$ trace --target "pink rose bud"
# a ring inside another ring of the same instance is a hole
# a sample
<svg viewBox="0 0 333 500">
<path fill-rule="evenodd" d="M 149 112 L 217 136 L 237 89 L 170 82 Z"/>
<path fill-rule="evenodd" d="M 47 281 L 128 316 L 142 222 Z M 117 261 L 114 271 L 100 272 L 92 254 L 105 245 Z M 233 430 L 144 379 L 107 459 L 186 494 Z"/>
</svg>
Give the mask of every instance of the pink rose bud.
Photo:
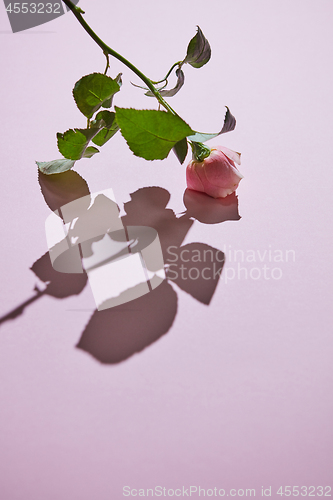
<svg viewBox="0 0 333 500">
<path fill-rule="evenodd" d="M 205 157 L 202 161 L 192 159 L 188 165 L 186 171 L 187 188 L 197 191 L 203 192 L 214 198 L 223 198 L 234 192 L 237 188 L 243 176 L 236 167 L 235 162 L 240 165 L 240 154 L 221 146 L 217 146 L 210 149 L 209 156 Z"/>
</svg>

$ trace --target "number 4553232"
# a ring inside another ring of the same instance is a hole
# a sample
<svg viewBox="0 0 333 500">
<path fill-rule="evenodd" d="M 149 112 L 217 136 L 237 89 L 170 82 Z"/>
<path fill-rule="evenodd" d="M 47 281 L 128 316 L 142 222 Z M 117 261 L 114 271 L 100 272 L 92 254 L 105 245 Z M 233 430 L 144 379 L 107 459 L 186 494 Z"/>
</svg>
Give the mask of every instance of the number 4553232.
<svg viewBox="0 0 333 500">
<path fill-rule="evenodd" d="M 324 496 L 328 497 L 332 496 L 331 493 L 331 486 L 316 486 L 318 487 L 312 486 L 288 486 L 282 487 L 282 486 L 278 489 L 277 494 L 281 496 L 285 495 L 286 496 L 298 496 L 319 497 Z"/>
<path fill-rule="evenodd" d="M 57 14 L 61 14 L 61 6 L 59 2 L 54 4 L 50 3 L 43 4 L 45 3 L 29 3 L 25 2 L 23 3 L 11 3 L 7 6 L 6 11 L 10 13 L 16 13 L 14 14 L 24 13 L 22 14 L 30 13 Z"/>
</svg>

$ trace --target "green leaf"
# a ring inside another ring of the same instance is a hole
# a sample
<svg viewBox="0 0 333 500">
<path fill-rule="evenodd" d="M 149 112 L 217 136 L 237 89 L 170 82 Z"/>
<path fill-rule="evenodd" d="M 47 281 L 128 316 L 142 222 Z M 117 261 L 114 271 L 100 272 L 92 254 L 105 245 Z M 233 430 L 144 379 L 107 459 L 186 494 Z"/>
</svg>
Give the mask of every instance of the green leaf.
<svg viewBox="0 0 333 500">
<path fill-rule="evenodd" d="M 191 40 L 188 46 L 187 50 L 187 54 L 183 62 L 189 64 L 195 68 L 199 68 L 206 64 L 210 60 L 211 56 L 211 50 L 210 45 L 208 41 L 203 34 L 199 26 L 197 26 L 197 32 L 195 36 Z"/>
<path fill-rule="evenodd" d="M 121 79 L 119 74 L 115 80 L 105 75 L 98 73 L 95 73 L 82 77 L 75 85 L 73 91 L 73 96 L 79 109 L 87 118 L 91 118 L 96 111 L 102 106 L 107 107 L 111 106 L 113 95 L 120 90 Z"/>
<path fill-rule="evenodd" d="M 188 143 L 186 138 L 185 138 L 178 142 L 177 142 L 173 148 L 173 150 L 178 159 L 182 165 L 187 155 L 188 149 Z"/>
<path fill-rule="evenodd" d="M 160 95 L 164 97 L 171 97 L 177 94 L 184 84 L 184 79 L 185 79 L 183 71 L 179 67 L 176 71 L 177 81 L 176 86 L 170 90 L 164 89 L 159 90 Z M 154 94 L 150 91 L 149 91 L 145 93 L 146 96 L 150 96 L 154 97 Z"/>
<path fill-rule="evenodd" d="M 119 127 L 115 119 L 115 113 L 104 110 L 99 112 L 96 116 L 96 120 L 102 120 L 106 124 L 100 131 L 92 140 L 95 144 L 99 146 L 103 146 L 119 129 Z"/>
<path fill-rule="evenodd" d="M 94 136 L 98 134 L 100 128 L 96 127 L 97 128 L 81 129 L 71 129 L 67 131 L 63 134 L 59 133 L 57 135 L 58 148 L 60 152 L 65 158 L 73 160 L 78 160 L 82 158 L 90 141 Z"/>
<path fill-rule="evenodd" d="M 94 123 L 99 124 L 97 123 L 101 122 L 103 127 L 110 128 L 114 125 L 115 119 L 115 113 L 106 110 L 102 110 L 104 111 L 101 111 L 96 115 Z M 103 121 L 103 122 L 100 121 L 104 120 Z"/>
<path fill-rule="evenodd" d="M 110 98 L 103 102 L 102 107 L 106 108 L 110 108 L 112 104 L 113 96 L 110 97 Z M 122 78 L 121 80 L 122 73 L 119 73 L 115 79 L 119 86 L 119 90 L 122 85 Z"/>
<path fill-rule="evenodd" d="M 188 139 L 194 142 L 200 142 L 202 143 L 207 141 L 208 140 L 218 136 L 224 133 L 234 130 L 236 125 L 236 120 L 235 118 L 231 113 L 228 107 L 226 107 L 226 114 L 224 119 L 224 123 L 222 128 L 219 132 L 215 133 L 203 133 L 197 132 L 193 135 L 188 137 Z"/>
<path fill-rule="evenodd" d="M 176 144 L 187 136 L 193 134 L 191 128 L 179 117 L 168 112 L 153 110 L 141 110 L 121 108 L 116 107 L 116 119 L 122 134 L 131 150 L 134 154 L 147 160 L 163 159 L 167 157 L 170 151 Z"/>
<path fill-rule="evenodd" d="M 99 153 L 99 150 L 96 148 L 92 146 L 88 147 L 87 147 L 83 155 L 83 158 L 90 158 L 96 154 L 97 153 Z"/>
<path fill-rule="evenodd" d="M 40 171 L 45 174 L 48 175 L 60 173 L 69 170 L 74 166 L 75 162 L 75 161 L 70 160 L 66 159 L 57 159 L 59 160 L 55 160 L 47 162 L 39 162 L 35 161 Z"/>
</svg>

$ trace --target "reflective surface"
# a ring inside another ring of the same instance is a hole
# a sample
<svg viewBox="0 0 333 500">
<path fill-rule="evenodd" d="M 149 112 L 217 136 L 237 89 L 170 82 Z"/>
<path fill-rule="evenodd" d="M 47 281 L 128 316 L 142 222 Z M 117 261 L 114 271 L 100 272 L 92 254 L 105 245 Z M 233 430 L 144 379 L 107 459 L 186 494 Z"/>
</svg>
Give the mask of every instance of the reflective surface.
<svg viewBox="0 0 333 500">
<path fill-rule="evenodd" d="M 203 10 L 201 2 L 157 4 L 147 0 L 144 9 L 131 0 L 125 0 L 115 7 L 107 2 L 83 5 L 87 19 L 106 41 L 156 79 L 163 77 L 172 62 L 182 57 L 198 23 L 212 45 L 212 60 L 201 70 L 186 68 L 184 87 L 171 103 L 194 129 L 209 133 L 220 129 L 225 104 L 237 118 L 236 131 L 211 141 L 242 153 L 242 181 L 226 216 L 208 205 L 205 213 L 185 193 L 185 169 L 172 153 L 166 161 L 147 162 L 132 156 L 120 134 L 115 135 L 100 154 L 76 164 L 80 177 L 70 172 L 64 190 L 59 181 L 39 181 L 34 161 L 58 159 L 55 134 L 84 124 L 72 101 L 71 90 L 81 75 L 104 70 L 105 58 L 68 13 L 34 33 L 1 33 L 1 54 L 5 76 L 2 80 L 3 102 L 1 208 L 1 301 L 0 354 L 1 402 L 1 492 L 5 499 L 31 498 L 53 500 L 76 498 L 84 500 L 122 498 L 124 485 L 136 490 L 151 488 L 224 488 L 231 497 L 231 489 L 255 488 L 257 498 L 271 486 L 274 499 L 280 486 L 326 487 L 331 481 L 332 446 L 331 227 L 332 148 L 331 133 L 332 100 L 331 31 L 332 6 L 331 2 L 212 2 Z M 152 227 L 158 232 L 169 277 L 158 288 L 132 302 L 98 313 L 85 274 L 70 275 L 54 272 L 48 257 L 44 229 L 45 218 L 63 204 L 112 186 L 124 225 Z M 144 96 L 128 82 L 141 83 L 117 62 L 112 62 L 112 76 L 122 72 L 124 84 L 115 104 L 120 106 L 155 107 L 153 99 Z M 0 18 L 2 32 L 11 30 L 4 10 Z"/>
</svg>

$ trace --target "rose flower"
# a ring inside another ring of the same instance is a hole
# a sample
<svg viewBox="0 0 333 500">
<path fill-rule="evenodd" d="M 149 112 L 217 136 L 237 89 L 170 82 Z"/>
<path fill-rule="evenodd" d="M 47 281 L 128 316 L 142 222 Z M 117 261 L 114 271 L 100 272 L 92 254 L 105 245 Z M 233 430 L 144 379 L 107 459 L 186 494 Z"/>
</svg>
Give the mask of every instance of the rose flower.
<svg viewBox="0 0 333 500">
<path fill-rule="evenodd" d="M 186 179 L 188 188 L 197 191 L 203 192 L 214 198 L 223 198 L 232 193 L 237 189 L 239 183 L 243 176 L 236 167 L 235 162 L 240 166 L 240 154 L 222 146 L 218 146 L 210 148 L 200 143 L 192 143 L 193 158 L 188 165 L 186 171 Z"/>
</svg>

